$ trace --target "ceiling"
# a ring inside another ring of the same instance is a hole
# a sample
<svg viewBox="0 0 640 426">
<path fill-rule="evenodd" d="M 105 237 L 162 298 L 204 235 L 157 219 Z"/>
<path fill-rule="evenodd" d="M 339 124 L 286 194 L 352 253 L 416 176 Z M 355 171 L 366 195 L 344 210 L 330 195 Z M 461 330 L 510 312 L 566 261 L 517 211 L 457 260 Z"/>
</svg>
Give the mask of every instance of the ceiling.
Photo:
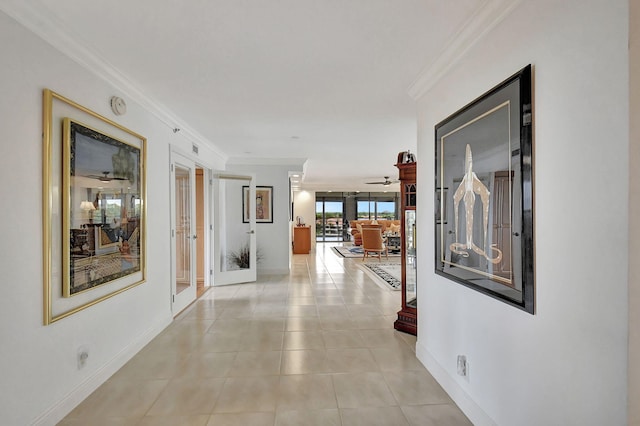
<svg viewBox="0 0 640 426">
<path fill-rule="evenodd" d="M 31 0 L 30 7 L 111 67 L 139 91 L 179 119 L 176 127 L 186 126 L 213 143 L 233 163 L 292 158 L 308 159 L 302 188 L 328 190 L 384 189 L 379 185 L 363 185 L 369 181 L 382 181 L 385 176 L 398 177 L 394 165 L 398 151 L 415 150 L 417 128 L 415 103 L 407 91 L 420 73 L 440 57 L 469 19 L 486 5 L 487 0 L 168 0 L 116 0 L 102 1 L 70 0 Z"/>
</svg>

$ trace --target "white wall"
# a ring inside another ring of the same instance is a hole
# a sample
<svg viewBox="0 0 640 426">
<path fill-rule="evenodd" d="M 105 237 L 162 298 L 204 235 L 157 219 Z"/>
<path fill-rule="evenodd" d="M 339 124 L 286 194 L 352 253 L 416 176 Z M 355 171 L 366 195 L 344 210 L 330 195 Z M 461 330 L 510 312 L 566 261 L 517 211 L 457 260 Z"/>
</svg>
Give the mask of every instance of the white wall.
<svg viewBox="0 0 640 426">
<path fill-rule="evenodd" d="M 0 55 L 3 59 L 0 75 L 2 99 L 0 103 L 1 138 L 0 177 L 5 184 L 0 187 L 2 231 L 0 264 L 2 271 L 0 338 L 2 345 L 0 352 L 0 423 L 8 425 L 54 424 L 171 321 L 170 290 L 169 144 L 176 144 L 189 153 L 191 144 L 123 94 L 67 58 L 4 14 L 0 14 Z M 111 119 L 148 138 L 147 167 L 148 186 L 147 247 L 147 282 L 48 326 L 43 326 L 42 239 L 41 220 L 42 210 L 42 91 L 49 88 Z M 128 114 L 116 118 L 109 109 L 109 98 L 117 94 L 128 100 Z M 221 160 L 201 145 L 200 161 L 220 168 L 224 166 Z M 76 351 L 81 344 L 89 348 L 89 358 L 85 369 L 77 370 Z"/>
<path fill-rule="evenodd" d="M 627 329 L 628 117 L 627 0 L 543 0 L 535 2 L 521 2 L 515 11 L 485 37 L 419 101 L 418 186 L 426 196 L 418 198 L 418 223 L 427 224 L 420 228 L 418 355 L 475 424 L 524 425 L 563 424 L 598 425 L 626 425 Z M 531 315 L 434 274 L 433 219 L 434 158 L 433 126 L 529 63 L 534 65 L 534 124 L 536 315 Z M 466 380 L 456 375 L 456 355 L 467 354 L 471 374 Z"/>
<path fill-rule="evenodd" d="M 292 169 L 292 165 L 268 165 L 264 166 L 254 165 L 227 164 L 227 170 L 231 171 L 256 173 L 256 186 L 273 186 L 273 223 L 258 223 L 256 231 L 257 247 L 262 259 L 257 266 L 258 273 L 289 273 L 289 258 L 291 247 L 289 239 L 289 230 L 290 226 L 289 215 L 290 206 L 289 193 L 289 173 Z"/>
<path fill-rule="evenodd" d="M 311 234 L 311 247 L 314 251 L 316 244 L 315 210 L 315 192 L 306 190 L 294 191 L 294 223 L 296 217 L 301 215 L 306 225 L 310 226 Z"/>
<path fill-rule="evenodd" d="M 630 40 L 630 88 L 629 92 L 630 100 L 630 139 L 629 156 L 630 176 L 629 243 L 629 259 L 634 259 L 629 262 L 629 347 L 628 378 L 629 382 L 628 405 L 629 425 L 640 425 L 640 366 L 637 362 L 640 358 L 640 264 L 634 260 L 640 258 L 640 223 L 638 219 L 640 215 L 640 166 L 640 122 L 638 118 L 640 114 L 640 2 L 630 2 L 630 18 L 629 22 Z"/>
</svg>

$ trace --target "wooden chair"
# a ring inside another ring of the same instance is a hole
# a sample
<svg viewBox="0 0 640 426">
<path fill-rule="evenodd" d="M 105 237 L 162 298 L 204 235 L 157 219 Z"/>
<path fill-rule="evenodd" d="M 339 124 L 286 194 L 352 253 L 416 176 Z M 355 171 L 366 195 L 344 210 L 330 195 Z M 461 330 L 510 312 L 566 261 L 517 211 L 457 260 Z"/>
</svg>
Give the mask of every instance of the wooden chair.
<svg viewBox="0 0 640 426">
<path fill-rule="evenodd" d="M 382 235 L 382 225 L 362 225 L 362 247 L 364 251 L 363 261 L 371 253 L 377 253 L 377 257 L 381 262 L 381 256 L 383 252 L 388 260 L 388 251 Z"/>
</svg>

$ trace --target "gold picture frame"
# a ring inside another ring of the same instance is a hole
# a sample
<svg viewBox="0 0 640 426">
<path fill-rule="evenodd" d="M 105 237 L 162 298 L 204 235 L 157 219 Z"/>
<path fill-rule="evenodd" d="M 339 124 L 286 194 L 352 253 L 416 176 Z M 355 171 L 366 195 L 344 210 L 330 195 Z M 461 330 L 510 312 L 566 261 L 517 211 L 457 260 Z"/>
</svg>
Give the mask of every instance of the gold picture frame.
<svg viewBox="0 0 640 426">
<path fill-rule="evenodd" d="M 43 94 L 43 259 L 44 325 L 50 324 L 142 283 L 146 281 L 146 138 L 46 88 Z"/>
</svg>

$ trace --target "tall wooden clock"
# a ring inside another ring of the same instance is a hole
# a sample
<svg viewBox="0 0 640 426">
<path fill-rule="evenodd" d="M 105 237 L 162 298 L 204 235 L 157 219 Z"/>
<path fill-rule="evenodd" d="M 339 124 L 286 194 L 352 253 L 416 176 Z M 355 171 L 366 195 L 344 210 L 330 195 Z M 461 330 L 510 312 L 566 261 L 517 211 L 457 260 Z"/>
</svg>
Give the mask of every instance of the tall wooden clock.
<svg viewBox="0 0 640 426">
<path fill-rule="evenodd" d="M 399 154 L 396 166 L 399 170 L 399 176 L 401 192 L 401 252 L 402 308 L 397 314 L 397 318 L 394 324 L 394 329 L 415 335 L 417 334 L 417 296 L 416 289 L 417 285 L 416 238 L 416 164 L 415 157 L 407 151 Z"/>
</svg>

